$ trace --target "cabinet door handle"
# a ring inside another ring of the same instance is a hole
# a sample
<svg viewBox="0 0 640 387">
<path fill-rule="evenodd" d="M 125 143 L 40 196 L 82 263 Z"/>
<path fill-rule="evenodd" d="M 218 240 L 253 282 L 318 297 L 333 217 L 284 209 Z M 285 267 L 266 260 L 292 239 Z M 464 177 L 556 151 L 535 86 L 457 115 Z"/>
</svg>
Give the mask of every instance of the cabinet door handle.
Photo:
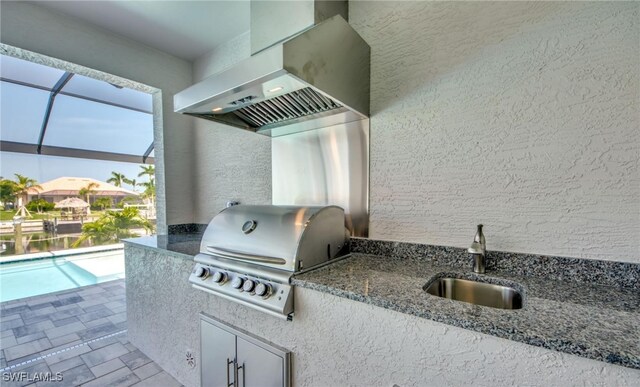
<svg viewBox="0 0 640 387">
<path fill-rule="evenodd" d="M 242 366 L 237 366 L 237 370 L 243 369 L 242 370 L 242 387 L 245 387 L 246 378 L 245 373 L 245 363 L 243 363 Z"/>
<path fill-rule="evenodd" d="M 226 368 L 226 373 L 227 387 L 231 387 L 234 386 L 235 382 L 236 381 L 232 382 L 230 380 L 229 365 L 234 364 L 234 369 L 235 367 L 235 358 L 234 360 L 230 360 L 228 357 L 226 360 L 227 361 Z"/>
</svg>

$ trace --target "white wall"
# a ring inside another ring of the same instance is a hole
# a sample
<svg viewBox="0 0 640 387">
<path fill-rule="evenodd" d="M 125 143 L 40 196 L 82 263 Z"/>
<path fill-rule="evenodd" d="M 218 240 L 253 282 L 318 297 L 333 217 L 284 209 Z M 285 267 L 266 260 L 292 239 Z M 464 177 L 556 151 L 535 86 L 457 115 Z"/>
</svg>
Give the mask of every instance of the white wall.
<svg viewBox="0 0 640 387">
<path fill-rule="evenodd" d="M 244 204 L 271 204 L 271 141 L 269 137 L 199 119 L 195 121 L 194 150 L 194 183 L 195 223 L 208 223 L 225 205 L 228 200 L 237 200 Z M 245 33 L 220 46 L 194 63 L 194 77 L 197 82 L 250 56 L 249 33 Z"/>
<path fill-rule="evenodd" d="M 190 223 L 193 217 L 193 203 L 191 199 L 191 188 L 193 184 L 192 165 L 192 118 L 173 113 L 173 94 L 192 84 L 192 71 L 190 63 L 95 27 L 73 18 L 22 2 L 3 2 L 1 4 L 1 25 L 0 38 L 3 43 L 138 82 L 161 90 L 162 100 L 154 100 L 154 109 L 162 109 L 162 131 L 154 138 L 164 144 L 164 149 L 155 149 L 159 207 L 158 232 L 164 232 L 165 224 Z M 162 217 L 162 208 L 166 203 L 166 223 Z M 162 164 L 163 152 L 166 163 Z"/>
<path fill-rule="evenodd" d="M 489 248 L 497 250 L 640 262 L 640 176 L 638 156 L 640 151 L 640 82 L 640 3 L 534 2 L 491 3 L 447 2 L 350 2 L 350 23 L 372 46 L 371 189 L 370 237 L 375 238 L 467 247 L 478 223 L 484 223 Z M 232 197 L 248 203 L 270 203 L 269 140 L 240 130 L 200 121 L 196 122 L 196 221 L 205 223 Z M 248 33 L 237 38 L 194 63 L 197 80 L 224 68 L 249 55 Z"/>
<path fill-rule="evenodd" d="M 478 223 L 483 223 L 489 249 L 640 262 L 640 82 L 640 3 L 626 2 L 350 2 L 350 23 L 372 47 L 371 188 L 371 238 L 468 247 Z"/>
</svg>

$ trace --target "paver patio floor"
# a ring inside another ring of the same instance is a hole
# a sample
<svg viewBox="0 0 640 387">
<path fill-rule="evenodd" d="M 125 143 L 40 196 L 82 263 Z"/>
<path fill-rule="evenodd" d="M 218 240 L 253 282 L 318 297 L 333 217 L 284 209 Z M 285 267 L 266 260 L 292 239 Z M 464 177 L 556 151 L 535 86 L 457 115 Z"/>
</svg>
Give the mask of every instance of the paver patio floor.
<svg viewBox="0 0 640 387">
<path fill-rule="evenodd" d="M 130 343 L 127 338 L 125 286 L 123 279 L 80 288 L 23 299 L 0 303 L 0 385 L 5 386 L 122 386 L 147 386 L 160 387 L 181 385 Z M 49 374 L 54 380 L 43 380 Z"/>
</svg>

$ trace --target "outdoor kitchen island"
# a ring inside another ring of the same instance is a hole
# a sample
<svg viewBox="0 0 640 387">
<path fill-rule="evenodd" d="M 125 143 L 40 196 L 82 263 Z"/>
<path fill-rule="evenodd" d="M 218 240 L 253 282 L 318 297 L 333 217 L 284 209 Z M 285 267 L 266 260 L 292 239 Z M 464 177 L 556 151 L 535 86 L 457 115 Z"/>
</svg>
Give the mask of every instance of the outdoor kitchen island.
<svg viewBox="0 0 640 387">
<path fill-rule="evenodd" d="M 352 257 L 294 278 L 295 315 L 290 322 L 192 288 L 188 278 L 194 268 L 193 256 L 199 252 L 201 233 L 186 233 L 129 240 L 125 242 L 127 294 L 128 336 L 132 343 L 179 381 L 188 386 L 200 385 L 200 312 L 292 351 L 292 385 L 384 385 L 466 384 L 471 382 L 481 385 L 528 384 L 535 383 L 556 385 L 562 382 L 631 385 L 640 378 L 637 330 L 625 328 L 639 322 L 637 292 L 609 286 L 603 294 L 579 283 L 567 285 L 565 296 L 552 300 L 553 290 L 544 295 L 539 289 L 541 278 L 527 282 L 524 277 L 508 277 L 526 287 L 524 308 L 518 311 L 503 311 L 436 298 L 423 293 L 422 310 L 414 309 L 420 302 L 407 302 L 407 278 L 426 284 L 432 274 L 444 271 L 463 272 L 458 249 L 373 241 L 368 246 L 377 251 L 376 256 L 355 252 Z M 542 327 L 530 327 L 542 335 L 538 344 L 557 350 L 522 343 L 522 330 L 527 325 L 526 313 L 533 317 L 556 307 L 559 315 Z M 572 330 L 571 320 L 594 325 L 587 333 L 597 332 L 608 337 L 582 338 Z M 507 279 L 504 272 L 492 272 L 490 266 L 487 276 Z M 365 240 L 355 240 L 353 251 L 362 251 Z M 636 270 L 636 266 L 623 268 L 612 265 L 606 269 Z M 608 273 L 597 273 L 601 278 L 616 278 Z M 419 254 L 427 254 L 433 258 L 419 260 Z M 503 266 L 509 263 L 508 257 L 500 256 Z M 578 315 L 590 309 L 593 315 Z M 403 259 L 395 256 L 398 252 L 407 255 Z M 549 273 L 559 279 L 561 272 Z M 572 309 L 576 316 L 565 315 Z M 604 361 L 592 360 L 602 355 Z"/>
</svg>

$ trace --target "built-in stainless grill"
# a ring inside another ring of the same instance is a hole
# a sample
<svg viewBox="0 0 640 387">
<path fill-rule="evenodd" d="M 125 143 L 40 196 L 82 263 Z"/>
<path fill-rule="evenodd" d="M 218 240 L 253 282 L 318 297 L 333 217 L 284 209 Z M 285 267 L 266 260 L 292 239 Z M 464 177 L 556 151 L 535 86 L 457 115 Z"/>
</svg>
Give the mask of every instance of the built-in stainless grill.
<svg viewBox="0 0 640 387">
<path fill-rule="evenodd" d="M 278 317 L 291 319 L 294 311 L 292 286 L 289 281 L 294 274 L 324 265 L 333 260 L 347 256 L 349 235 L 345 227 L 344 209 L 338 207 L 260 206 L 238 205 L 225 209 L 210 222 L 203 236 L 200 252 L 195 258 L 196 264 L 189 278 L 193 287 L 262 311 Z"/>
</svg>

